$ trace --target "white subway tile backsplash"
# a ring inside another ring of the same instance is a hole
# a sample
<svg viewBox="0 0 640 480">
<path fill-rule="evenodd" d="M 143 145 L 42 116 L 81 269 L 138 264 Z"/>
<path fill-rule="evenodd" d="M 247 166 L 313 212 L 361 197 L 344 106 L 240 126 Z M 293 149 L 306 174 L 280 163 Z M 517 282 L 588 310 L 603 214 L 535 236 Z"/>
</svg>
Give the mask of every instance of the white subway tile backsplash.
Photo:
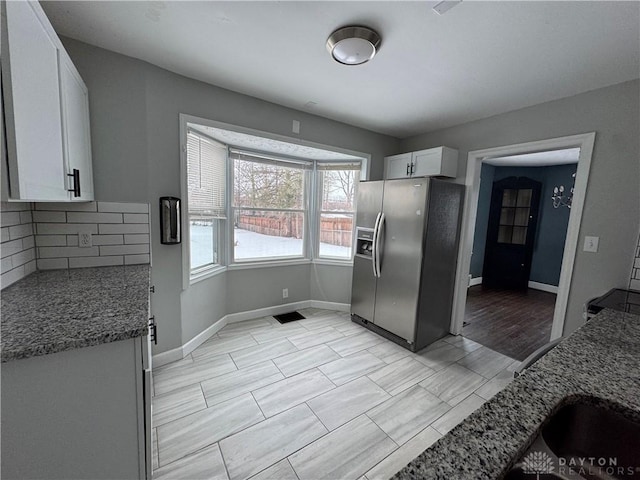
<svg viewBox="0 0 640 480">
<path fill-rule="evenodd" d="M 35 240 L 36 246 L 64 246 L 68 245 L 67 242 L 67 235 L 36 235 Z"/>
<path fill-rule="evenodd" d="M 76 257 L 99 256 L 99 247 L 79 248 L 81 247 L 39 247 L 39 258 L 47 258 Z"/>
<path fill-rule="evenodd" d="M 93 234 L 98 234 L 98 226 L 93 224 L 77 224 L 69 223 L 65 224 L 47 223 L 36 223 L 36 235 L 44 234 L 48 235 L 57 234 L 76 234 L 80 231 L 87 231 Z"/>
<path fill-rule="evenodd" d="M 124 235 L 124 243 L 127 244 L 149 244 L 150 242 L 150 238 L 148 234 L 132 234 L 128 235 Z"/>
<path fill-rule="evenodd" d="M 0 272 L 5 272 L 10 270 L 13 268 L 12 257 L 13 256 L 8 256 L 6 257 L 1 259 L 0 262 Z"/>
<path fill-rule="evenodd" d="M 35 203 L 35 210 L 47 210 L 51 211 L 74 212 L 97 212 L 97 203 L 95 202 L 62 203 L 56 202 L 51 202 L 49 203 Z"/>
<path fill-rule="evenodd" d="M 50 211 L 33 211 L 33 221 L 39 223 L 66 223 L 67 221 L 66 212 Z"/>
<path fill-rule="evenodd" d="M 32 204 L 27 202 L 10 203 L 6 202 L 0 202 L 0 220 L 1 232 L 0 255 L 1 259 L 0 266 L 0 288 L 4 288 L 23 278 L 35 269 L 35 245 L 31 212 Z"/>
<path fill-rule="evenodd" d="M 104 245 L 122 245 L 124 242 L 123 235 L 94 235 L 92 238 L 93 245 L 101 246 Z"/>
<path fill-rule="evenodd" d="M 23 211 L 21 212 L 20 213 L 20 223 L 24 224 L 27 223 L 31 223 L 33 222 L 32 213 L 31 211 Z"/>
<path fill-rule="evenodd" d="M 143 254 L 139 255 L 126 255 L 124 258 L 125 261 L 125 265 L 141 264 L 145 264 L 150 263 L 150 255 L 148 254 Z"/>
<path fill-rule="evenodd" d="M 49 203 L 16 203 L 0 202 L 0 230 L 1 234 L 0 257 L 0 284 L 2 289 L 38 269 L 45 270 L 150 263 L 150 248 L 149 205 L 117 202 Z M 92 233 L 92 246 L 84 249 L 78 246 L 78 232 Z"/>
<path fill-rule="evenodd" d="M 37 258 L 37 268 L 41 270 L 61 269 L 65 269 L 69 268 L 68 258 L 55 258 L 47 259 Z"/>
<path fill-rule="evenodd" d="M 2 243 L 0 247 L 0 257 L 4 258 L 11 255 L 18 253 L 23 249 L 22 245 L 22 241 L 23 240 L 20 239 Z"/>
<path fill-rule="evenodd" d="M 136 234 L 149 233 L 149 228 L 148 224 L 99 224 L 99 234 Z"/>
<path fill-rule="evenodd" d="M 106 202 L 98 202 L 98 212 L 109 212 L 132 213 L 148 213 L 149 209 L 148 204 L 128 203 Z"/>
<path fill-rule="evenodd" d="M 22 238 L 33 234 L 32 223 L 27 224 L 14 226 L 9 227 L 9 235 L 11 240 Z"/>
<path fill-rule="evenodd" d="M 34 248 L 35 246 L 35 238 L 32 234 L 30 236 L 22 238 L 22 248 L 26 250 L 27 249 Z"/>
<path fill-rule="evenodd" d="M 121 256 L 111 256 L 107 257 L 97 256 L 93 256 L 91 257 L 81 257 L 69 258 L 69 268 L 82 268 L 102 266 L 115 266 L 124 264 L 123 257 Z"/>
<path fill-rule="evenodd" d="M 8 212 L 32 211 L 32 204 L 28 202 L 0 202 L 0 212 L 4 213 Z"/>
<path fill-rule="evenodd" d="M 4 227 L 8 227 L 21 224 L 20 216 L 20 212 L 0 212 L 0 224 Z"/>
<path fill-rule="evenodd" d="M 149 205 L 112 202 L 93 202 L 89 204 L 49 204 L 45 205 L 37 204 L 33 219 L 41 219 L 46 221 L 36 223 L 36 242 L 38 246 L 38 267 L 43 269 L 58 268 L 77 268 L 114 265 L 150 263 Z M 92 236 L 92 247 L 80 248 L 78 244 L 78 236 L 79 232 L 90 232 Z M 57 223 L 63 214 L 68 223 Z"/>
<path fill-rule="evenodd" d="M 148 224 L 149 220 L 149 218 L 148 214 L 131 214 L 125 213 L 124 216 L 124 223 L 143 223 Z"/>
<path fill-rule="evenodd" d="M 25 264 L 31 261 L 35 260 L 35 249 L 31 248 L 32 249 L 25 250 L 12 256 L 11 258 L 12 264 L 14 268 Z"/>
<path fill-rule="evenodd" d="M 121 213 L 99 213 L 77 212 L 67 212 L 67 221 L 70 223 L 121 223 L 123 222 L 123 217 Z"/>
<path fill-rule="evenodd" d="M 0 277 L 0 288 L 5 288 L 9 286 L 17 281 L 23 279 L 27 274 L 24 266 L 19 266 L 10 270 L 6 273 L 2 273 Z"/>
<path fill-rule="evenodd" d="M 139 244 L 137 245 L 129 245 L 107 246 L 100 246 L 100 256 L 115 255 L 123 255 L 142 254 L 149 253 L 149 244 Z"/>
</svg>

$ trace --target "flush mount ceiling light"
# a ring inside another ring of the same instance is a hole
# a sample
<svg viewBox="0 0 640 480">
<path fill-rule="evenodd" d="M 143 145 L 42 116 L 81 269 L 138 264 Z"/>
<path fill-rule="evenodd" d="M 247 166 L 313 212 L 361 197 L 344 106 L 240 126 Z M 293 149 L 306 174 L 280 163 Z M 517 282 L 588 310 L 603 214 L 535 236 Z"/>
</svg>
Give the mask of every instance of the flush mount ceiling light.
<svg viewBox="0 0 640 480">
<path fill-rule="evenodd" d="M 327 49 L 335 60 L 341 64 L 350 65 L 359 65 L 367 62 L 373 58 L 377 51 L 381 42 L 380 36 L 374 31 L 366 27 L 358 26 L 347 26 L 339 29 L 333 32 L 327 40 L 326 45 Z"/>
</svg>

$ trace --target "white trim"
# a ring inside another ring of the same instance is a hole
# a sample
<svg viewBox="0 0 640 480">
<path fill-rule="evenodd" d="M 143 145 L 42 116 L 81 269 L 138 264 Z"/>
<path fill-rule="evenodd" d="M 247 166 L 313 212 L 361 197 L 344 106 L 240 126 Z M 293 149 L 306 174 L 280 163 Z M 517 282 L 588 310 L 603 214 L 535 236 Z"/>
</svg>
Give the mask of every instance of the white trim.
<svg viewBox="0 0 640 480">
<path fill-rule="evenodd" d="M 349 267 L 353 267 L 353 258 L 346 260 L 331 259 L 326 257 L 321 257 L 323 258 L 318 258 L 314 259 L 311 263 L 315 265 L 327 265 L 336 266 Z"/>
<path fill-rule="evenodd" d="M 341 303 L 324 301 L 312 300 L 311 299 L 310 304 L 310 308 L 316 308 L 346 312 L 350 312 L 350 304 L 346 303 Z"/>
<path fill-rule="evenodd" d="M 240 322 L 306 308 L 318 308 L 346 312 L 350 312 L 350 304 L 313 300 L 308 300 L 304 301 L 296 302 L 276 306 L 268 307 L 247 311 L 228 314 L 221 318 L 181 346 L 168 351 L 153 355 L 152 363 L 154 367 L 159 367 L 182 359 L 188 355 L 218 332 L 227 324 Z"/>
<path fill-rule="evenodd" d="M 563 332 L 570 288 L 578 245 L 578 240 L 596 132 L 582 134 L 473 151 L 468 153 L 465 183 L 467 190 L 463 211 L 462 231 L 457 264 L 453 311 L 451 322 L 451 333 L 460 334 L 462 330 L 469 281 L 468 279 L 476 220 L 479 191 L 480 167 L 483 160 L 503 156 L 579 147 L 580 151 L 565 247 L 550 339 L 560 338 Z"/>
<path fill-rule="evenodd" d="M 197 272 L 190 275 L 189 286 L 199 282 L 218 275 L 223 273 L 227 271 L 227 267 L 222 265 L 215 265 Z"/>
<path fill-rule="evenodd" d="M 468 286 L 470 287 L 480 285 L 482 284 L 483 277 L 470 278 Z"/>
<path fill-rule="evenodd" d="M 302 265 L 307 264 L 311 264 L 311 260 L 306 258 L 299 259 L 286 260 L 268 261 L 257 261 L 239 262 L 231 264 L 227 267 L 228 271 L 260 268 L 278 267 L 289 266 Z"/>
<path fill-rule="evenodd" d="M 558 286 L 531 281 L 528 282 L 528 287 L 533 289 L 551 293 L 557 294 L 559 289 Z"/>
<path fill-rule="evenodd" d="M 276 315 L 304 308 L 309 308 L 311 300 L 307 300 L 305 301 L 295 302 L 252 310 L 228 314 L 226 315 L 227 323 L 235 323 L 260 318 L 262 317 Z"/>
<path fill-rule="evenodd" d="M 185 355 L 183 355 L 183 347 L 177 347 L 177 348 L 153 355 L 152 362 L 153 368 L 161 367 L 167 364 L 183 359 Z"/>
</svg>

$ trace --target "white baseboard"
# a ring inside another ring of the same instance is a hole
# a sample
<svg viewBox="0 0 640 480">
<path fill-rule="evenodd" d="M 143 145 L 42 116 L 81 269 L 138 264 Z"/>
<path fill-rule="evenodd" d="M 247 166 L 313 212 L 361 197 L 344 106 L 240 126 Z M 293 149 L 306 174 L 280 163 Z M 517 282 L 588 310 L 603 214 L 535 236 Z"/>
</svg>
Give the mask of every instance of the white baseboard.
<svg viewBox="0 0 640 480">
<path fill-rule="evenodd" d="M 177 347 L 177 348 L 153 355 L 152 360 L 152 368 L 160 367 L 173 362 L 183 359 L 185 355 L 183 353 L 183 347 Z"/>
<path fill-rule="evenodd" d="M 534 289 L 551 293 L 557 294 L 558 292 L 558 286 L 551 285 L 532 281 L 528 281 L 528 287 Z"/>
<path fill-rule="evenodd" d="M 310 307 L 312 301 L 309 300 L 303 301 L 268 307 L 236 313 L 228 314 L 226 315 L 227 323 L 234 323 L 257 318 L 268 316 L 276 315 L 296 310 Z"/>
<path fill-rule="evenodd" d="M 350 304 L 322 301 L 308 300 L 247 311 L 228 314 L 223 317 L 181 346 L 168 351 L 153 355 L 152 363 L 153 367 L 160 367 L 169 363 L 182 359 L 188 355 L 214 335 L 227 324 L 245 321 L 267 316 L 276 315 L 287 312 L 307 308 L 319 308 L 346 312 L 350 311 Z"/>
<path fill-rule="evenodd" d="M 477 277 L 475 278 L 471 278 L 469 281 L 469 287 L 470 287 L 483 284 L 482 283 L 482 277 Z"/>
<path fill-rule="evenodd" d="M 310 302 L 310 307 L 345 312 L 350 312 L 350 304 L 346 303 L 342 303 L 322 301 L 312 300 Z"/>
</svg>

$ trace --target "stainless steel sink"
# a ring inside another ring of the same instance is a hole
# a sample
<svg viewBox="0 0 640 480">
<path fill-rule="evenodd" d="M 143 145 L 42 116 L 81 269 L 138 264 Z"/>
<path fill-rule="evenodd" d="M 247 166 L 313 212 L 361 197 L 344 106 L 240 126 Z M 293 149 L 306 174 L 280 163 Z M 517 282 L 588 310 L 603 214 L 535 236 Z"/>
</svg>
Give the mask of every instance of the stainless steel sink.
<svg viewBox="0 0 640 480">
<path fill-rule="evenodd" d="M 581 402 L 563 406 L 546 421 L 540 433 L 531 446 L 506 475 L 504 480 L 541 480 L 546 479 L 587 480 L 640 479 L 640 422 L 637 415 L 632 412 L 621 413 L 624 409 L 617 410 L 587 402 Z"/>
</svg>

